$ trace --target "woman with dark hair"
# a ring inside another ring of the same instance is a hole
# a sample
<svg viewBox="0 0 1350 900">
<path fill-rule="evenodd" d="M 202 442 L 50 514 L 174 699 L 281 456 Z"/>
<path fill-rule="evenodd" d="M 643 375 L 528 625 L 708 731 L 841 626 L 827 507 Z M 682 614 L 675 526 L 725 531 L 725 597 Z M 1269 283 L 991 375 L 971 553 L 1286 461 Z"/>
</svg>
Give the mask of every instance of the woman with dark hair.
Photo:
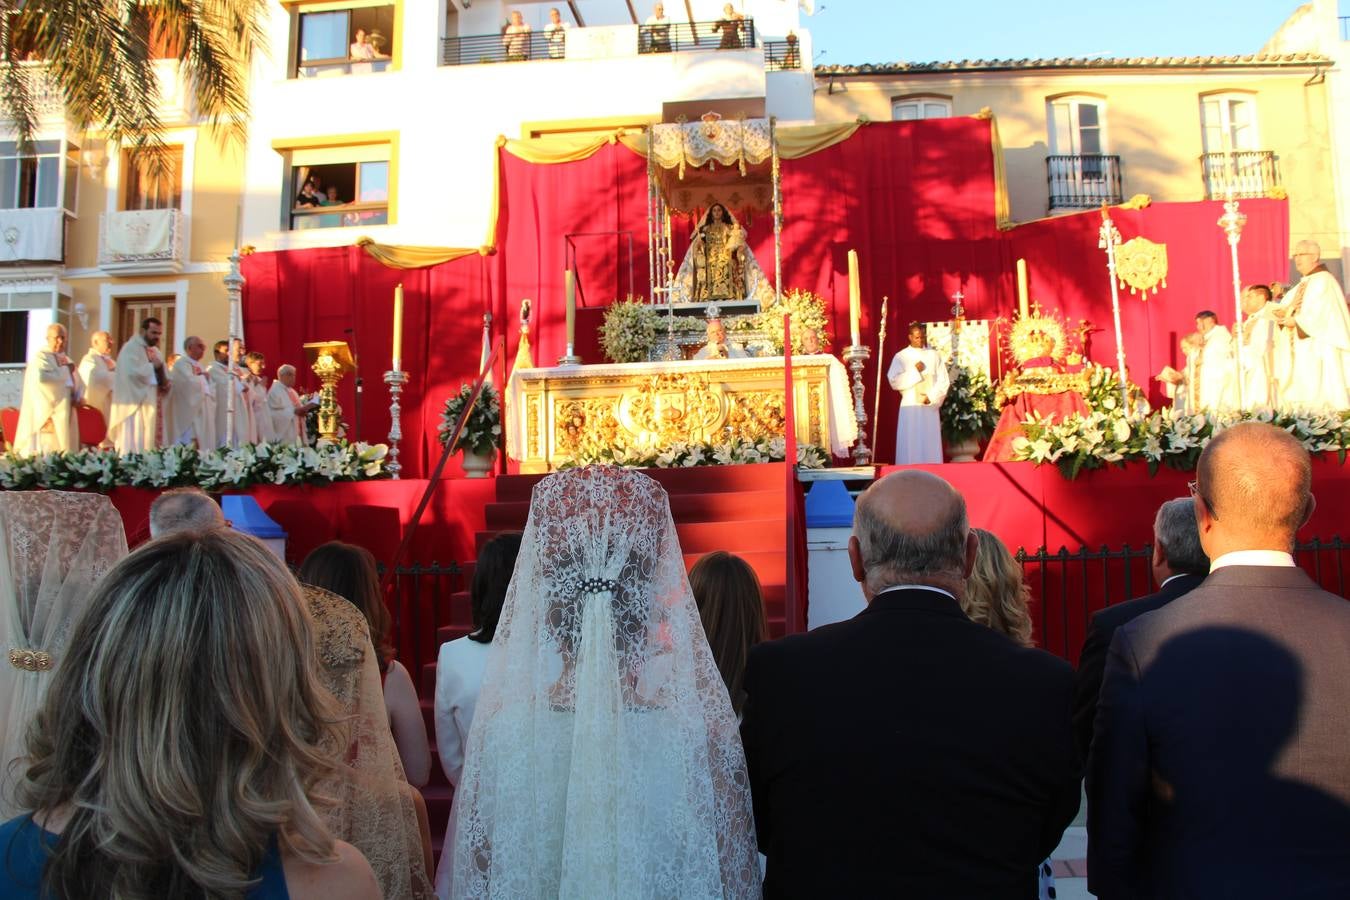
<svg viewBox="0 0 1350 900">
<path fill-rule="evenodd" d="M 715 551 L 700 558 L 689 573 L 690 584 L 712 654 L 725 683 L 736 715 L 741 716 L 746 695 L 743 686 L 743 677 L 750 648 L 768 638 L 760 583 L 753 569 L 741 558 L 724 551 Z"/>
<path fill-rule="evenodd" d="M 444 773 L 453 787 L 458 785 L 463 771 L 465 747 L 487 663 L 489 646 L 494 638 L 508 587 L 512 577 L 522 541 L 521 532 L 510 532 L 497 535 L 483 546 L 475 566 L 470 598 L 474 631 L 464 637 L 441 644 L 438 658 L 434 710 L 437 745 Z M 449 867 L 444 854 L 437 880 L 437 896 L 447 896 Z M 448 838 L 445 846 L 452 846 L 452 841 Z"/>
<path fill-rule="evenodd" d="M 383 600 L 375 558 L 366 548 L 335 541 L 319 546 L 307 556 L 299 572 L 299 581 L 341 596 L 357 607 L 366 618 L 379 666 L 390 725 L 408 783 L 420 789 L 429 781 L 431 760 L 426 728 L 415 686 L 409 672 L 395 658 L 391 638 L 392 618 Z"/>
</svg>

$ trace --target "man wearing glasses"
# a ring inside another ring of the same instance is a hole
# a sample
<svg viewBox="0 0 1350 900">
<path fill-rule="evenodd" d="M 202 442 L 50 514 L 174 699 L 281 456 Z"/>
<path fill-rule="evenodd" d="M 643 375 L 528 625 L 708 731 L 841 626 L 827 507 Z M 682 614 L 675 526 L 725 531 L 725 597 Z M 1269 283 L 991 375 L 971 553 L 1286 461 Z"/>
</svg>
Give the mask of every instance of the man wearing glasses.
<svg viewBox="0 0 1350 900">
<path fill-rule="evenodd" d="M 1319 245 L 1311 241 L 1301 241 L 1295 246 L 1294 263 L 1302 278 L 1275 311 L 1276 320 L 1293 332 L 1293 369 L 1290 384 L 1285 386 L 1283 400 L 1286 405 L 1302 405 L 1339 411 L 1350 409 L 1350 316 L 1345 297 L 1335 277 L 1320 263 L 1321 253 Z"/>
</svg>

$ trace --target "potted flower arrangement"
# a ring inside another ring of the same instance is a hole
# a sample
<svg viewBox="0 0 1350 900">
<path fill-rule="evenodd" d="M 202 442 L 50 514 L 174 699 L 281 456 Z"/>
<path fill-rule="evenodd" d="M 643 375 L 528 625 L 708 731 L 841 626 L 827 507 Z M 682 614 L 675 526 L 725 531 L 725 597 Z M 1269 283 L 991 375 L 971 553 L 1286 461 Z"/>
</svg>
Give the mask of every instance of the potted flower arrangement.
<svg viewBox="0 0 1350 900">
<path fill-rule="evenodd" d="M 656 309 L 642 298 L 630 295 L 626 299 L 612 303 L 605 312 L 603 325 L 600 330 L 601 346 L 607 358 L 616 363 L 647 361 L 657 340 L 660 316 Z"/>
<path fill-rule="evenodd" d="M 501 409 L 499 395 L 490 383 L 485 385 L 466 422 L 462 433 L 453 450 L 460 450 L 463 454 L 463 467 L 467 478 L 484 478 L 489 474 L 497 450 L 501 445 Z M 472 393 L 472 384 L 461 384 L 460 391 L 446 400 L 437 434 L 443 447 L 447 445 L 456 422 L 467 404 Z"/>
<path fill-rule="evenodd" d="M 940 410 L 942 434 L 952 462 L 973 462 L 981 442 L 992 434 L 999 419 L 999 410 L 995 396 L 995 389 L 986 375 L 978 371 L 972 372 L 961 366 L 953 366 L 950 371 L 950 386 Z"/>
<path fill-rule="evenodd" d="M 784 314 L 790 316 L 792 332 L 792 354 L 805 353 L 804 342 L 808 331 L 815 332 L 818 343 L 818 352 L 824 352 L 829 344 L 826 332 L 828 323 L 823 299 L 812 292 L 794 288 L 784 293 L 780 302 L 761 311 L 754 319 L 755 327 L 763 333 L 773 353 L 784 354 Z"/>
</svg>

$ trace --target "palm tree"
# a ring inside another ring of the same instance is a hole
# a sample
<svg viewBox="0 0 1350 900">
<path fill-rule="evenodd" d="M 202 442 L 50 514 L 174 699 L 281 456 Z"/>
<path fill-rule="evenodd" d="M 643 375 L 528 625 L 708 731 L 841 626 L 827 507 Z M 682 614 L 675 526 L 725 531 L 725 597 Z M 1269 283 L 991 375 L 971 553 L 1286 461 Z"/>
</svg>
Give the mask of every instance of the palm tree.
<svg viewBox="0 0 1350 900">
<path fill-rule="evenodd" d="M 163 149 L 163 125 L 157 112 L 160 95 L 155 58 L 173 58 L 200 115 L 231 138 L 242 140 L 248 123 L 248 69 L 254 49 L 261 45 L 261 26 L 267 0 L 0 0 L 0 41 L 0 104 L 24 144 L 36 133 L 44 92 L 56 93 L 69 123 L 81 130 L 90 129 L 157 162 Z"/>
</svg>

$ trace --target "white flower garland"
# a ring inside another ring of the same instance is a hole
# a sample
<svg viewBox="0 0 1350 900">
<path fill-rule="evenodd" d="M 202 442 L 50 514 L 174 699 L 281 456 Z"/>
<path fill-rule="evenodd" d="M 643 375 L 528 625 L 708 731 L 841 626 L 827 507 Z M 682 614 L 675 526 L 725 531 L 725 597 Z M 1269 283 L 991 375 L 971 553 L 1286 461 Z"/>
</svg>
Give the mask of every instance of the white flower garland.
<svg viewBox="0 0 1350 900">
<path fill-rule="evenodd" d="M 615 446 L 597 444 L 583 449 L 573 458 L 565 462 L 562 467 L 576 466 L 594 463 L 605 463 L 637 468 L 671 468 L 780 462 L 786 460 L 786 440 L 780 436 L 755 440 L 739 438 L 723 442 L 678 442 L 663 448 L 638 448 L 621 445 Z M 828 461 L 828 455 L 819 446 L 798 444 L 797 463 L 802 468 L 815 469 L 824 468 Z"/>
</svg>

